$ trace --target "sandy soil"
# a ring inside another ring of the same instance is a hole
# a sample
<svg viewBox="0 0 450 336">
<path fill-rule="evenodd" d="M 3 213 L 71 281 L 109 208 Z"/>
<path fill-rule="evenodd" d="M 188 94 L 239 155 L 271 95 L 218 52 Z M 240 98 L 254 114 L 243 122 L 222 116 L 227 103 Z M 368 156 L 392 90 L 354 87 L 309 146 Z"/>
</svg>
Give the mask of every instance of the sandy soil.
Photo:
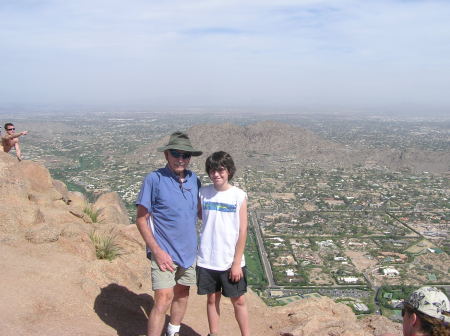
<svg viewBox="0 0 450 336">
<path fill-rule="evenodd" d="M 372 260 L 367 257 L 367 253 L 363 252 L 356 251 L 350 250 L 345 250 L 345 255 L 350 258 L 357 269 L 358 271 L 362 272 L 367 269 L 370 268 L 374 267 L 377 263 L 376 259 L 372 259 Z"/>
</svg>

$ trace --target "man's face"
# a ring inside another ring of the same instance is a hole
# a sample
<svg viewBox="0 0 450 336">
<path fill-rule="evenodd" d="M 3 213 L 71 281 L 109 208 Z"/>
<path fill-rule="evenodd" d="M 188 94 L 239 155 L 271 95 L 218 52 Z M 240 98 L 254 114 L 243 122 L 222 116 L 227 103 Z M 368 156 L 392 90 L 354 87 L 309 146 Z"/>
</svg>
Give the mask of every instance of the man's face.
<svg viewBox="0 0 450 336">
<path fill-rule="evenodd" d="M 191 156 L 189 152 L 187 152 L 179 150 L 175 150 L 172 149 L 164 151 L 165 155 L 169 168 L 177 175 L 182 175 L 184 171 L 188 167 L 190 160 Z"/>
<path fill-rule="evenodd" d="M 6 130 L 8 134 L 16 133 L 15 132 L 15 127 L 14 125 L 11 125 L 7 126 Z"/>
</svg>

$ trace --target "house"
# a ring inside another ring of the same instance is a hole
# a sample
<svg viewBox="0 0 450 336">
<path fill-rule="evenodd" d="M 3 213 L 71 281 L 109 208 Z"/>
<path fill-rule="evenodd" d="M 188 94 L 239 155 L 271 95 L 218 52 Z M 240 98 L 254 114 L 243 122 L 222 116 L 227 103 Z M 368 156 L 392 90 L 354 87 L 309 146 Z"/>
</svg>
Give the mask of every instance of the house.
<svg viewBox="0 0 450 336">
<path fill-rule="evenodd" d="M 339 280 L 344 282 L 347 283 L 356 283 L 358 282 L 358 278 L 357 277 L 353 277 L 349 276 L 350 277 L 340 277 Z"/>
<path fill-rule="evenodd" d="M 369 311 L 369 308 L 363 303 L 355 303 L 354 306 L 355 310 L 356 310 L 360 312 L 364 312 Z"/>
<path fill-rule="evenodd" d="M 394 268 L 388 267 L 381 270 L 383 271 L 383 275 L 385 276 L 394 277 L 399 275 L 399 271 Z"/>
</svg>

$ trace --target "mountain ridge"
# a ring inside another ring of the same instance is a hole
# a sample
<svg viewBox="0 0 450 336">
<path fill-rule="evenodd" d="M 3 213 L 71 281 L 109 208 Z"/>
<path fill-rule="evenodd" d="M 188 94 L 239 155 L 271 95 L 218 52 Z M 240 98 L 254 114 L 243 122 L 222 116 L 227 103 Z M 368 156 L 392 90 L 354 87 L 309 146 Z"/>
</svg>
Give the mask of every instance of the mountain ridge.
<svg viewBox="0 0 450 336">
<path fill-rule="evenodd" d="M 202 159 L 215 151 L 222 150 L 229 152 L 235 160 L 238 167 L 247 167 L 270 170 L 288 161 L 294 162 L 303 167 L 317 167 L 325 169 L 338 168 L 351 168 L 357 166 L 371 168 L 375 167 L 386 168 L 393 170 L 409 170 L 413 172 L 419 172 L 426 171 L 436 173 L 448 173 L 450 168 L 450 152 L 437 152 L 414 148 L 401 149 L 393 148 L 369 148 L 362 145 L 356 146 L 345 145 L 324 138 L 305 128 L 274 121 L 262 121 L 244 126 L 230 123 L 194 125 L 186 130 L 194 147 L 203 151 Z M 149 144 L 148 143 L 126 156 L 130 162 L 148 163 L 156 160 L 148 154 L 156 154 L 158 147 L 168 144 L 169 134 Z"/>
</svg>

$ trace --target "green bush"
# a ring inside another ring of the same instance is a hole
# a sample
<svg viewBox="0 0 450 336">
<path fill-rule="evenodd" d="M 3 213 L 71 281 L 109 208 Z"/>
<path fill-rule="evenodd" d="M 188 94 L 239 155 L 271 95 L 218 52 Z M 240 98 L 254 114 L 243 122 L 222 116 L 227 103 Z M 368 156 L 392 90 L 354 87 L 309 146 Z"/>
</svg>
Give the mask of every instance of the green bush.
<svg viewBox="0 0 450 336">
<path fill-rule="evenodd" d="M 112 232 L 105 234 L 100 234 L 94 230 L 89 235 L 90 238 L 94 245 L 96 251 L 96 255 L 98 259 L 105 259 L 111 261 L 122 254 L 122 250 L 116 241 L 116 235 Z"/>
<path fill-rule="evenodd" d="M 90 205 L 86 205 L 83 210 L 84 213 L 87 214 L 94 224 L 95 223 L 99 223 L 102 221 L 100 220 L 99 219 L 99 212 L 98 210 L 94 210 L 92 206 Z"/>
</svg>

